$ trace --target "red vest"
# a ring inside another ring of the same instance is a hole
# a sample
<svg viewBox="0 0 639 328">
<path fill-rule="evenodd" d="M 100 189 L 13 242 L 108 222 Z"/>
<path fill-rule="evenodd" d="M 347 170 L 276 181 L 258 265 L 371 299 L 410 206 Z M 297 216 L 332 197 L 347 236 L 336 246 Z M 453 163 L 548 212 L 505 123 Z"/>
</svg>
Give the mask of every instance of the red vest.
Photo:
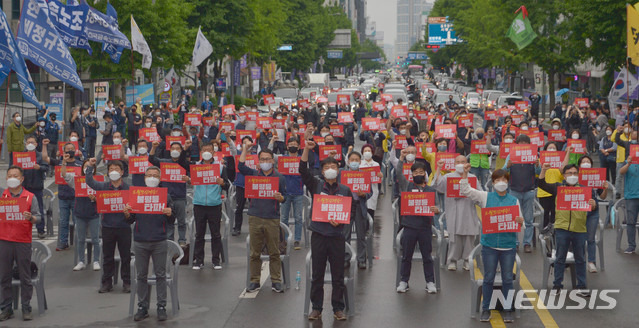
<svg viewBox="0 0 639 328">
<path fill-rule="evenodd" d="M 0 220 L 0 240 L 23 243 L 32 243 L 32 224 L 29 220 L 17 221 L 12 221 Z M 31 211 L 31 206 L 34 195 L 25 189 L 23 187 L 22 192 L 18 198 L 22 198 L 26 199 L 27 209 L 26 211 Z M 5 198 L 14 198 L 6 188 L 0 197 Z"/>
</svg>

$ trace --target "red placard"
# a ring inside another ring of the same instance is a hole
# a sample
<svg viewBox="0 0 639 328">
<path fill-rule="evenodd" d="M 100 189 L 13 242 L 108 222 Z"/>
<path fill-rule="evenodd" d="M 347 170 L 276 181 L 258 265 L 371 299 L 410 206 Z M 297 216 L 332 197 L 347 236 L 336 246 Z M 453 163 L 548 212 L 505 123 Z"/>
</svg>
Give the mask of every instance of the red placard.
<svg viewBox="0 0 639 328">
<path fill-rule="evenodd" d="M 185 115 L 184 124 L 188 126 L 200 126 L 201 124 L 201 114 L 197 113 L 186 113 Z"/>
<path fill-rule="evenodd" d="M 586 140 L 578 139 L 568 139 L 566 148 L 567 147 L 573 147 L 573 149 L 572 153 L 581 154 L 585 154 L 586 152 Z"/>
<path fill-rule="evenodd" d="M 129 190 L 105 190 L 103 191 L 97 191 L 96 196 L 97 212 L 101 214 L 108 213 L 122 213 L 124 210 L 126 204 L 129 203 Z"/>
<path fill-rule="evenodd" d="M 513 125 L 512 125 L 508 128 L 502 128 L 501 133 L 502 140 L 504 138 L 505 134 L 509 132 L 514 135 L 515 139 L 519 134 L 519 128 Z"/>
<path fill-rule="evenodd" d="M 387 124 L 386 126 L 388 119 L 380 119 L 380 129 L 385 130 L 387 129 Z"/>
<path fill-rule="evenodd" d="M 489 111 L 485 111 L 484 114 L 484 119 L 487 121 L 495 121 L 497 120 L 497 116 L 498 112 L 493 110 Z"/>
<path fill-rule="evenodd" d="M 536 162 L 538 153 L 538 149 L 537 145 L 531 144 L 513 144 L 510 150 L 510 159 L 513 164 L 530 164 Z"/>
<path fill-rule="evenodd" d="M 157 132 L 156 128 L 150 127 L 152 128 L 143 128 L 139 130 L 139 134 L 140 138 L 152 143 L 153 142 L 157 141 L 161 141 L 161 138 Z"/>
<path fill-rule="evenodd" d="M 186 175 L 186 171 L 183 167 L 176 163 L 166 163 L 162 162 L 164 163 L 160 163 L 161 167 L 161 181 L 166 182 L 181 183 L 185 183 L 182 177 Z"/>
<path fill-rule="evenodd" d="M 132 208 L 131 213 L 151 214 L 163 214 L 163 210 L 167 205 L 167 188 L 159 188 L 139 187 L 131 186 L 129 192 L 129 204 Z"/>
<path fill-rule="evenodd" d="M 342 125 L 331 125 L 329 126 L 330 132 L 334 137 L 344 137 L 344 126 Z"/>
<path fill-rule="evenodd" d="M 557 169 L 561 168 L 565 157 L 565 152 L 563 151 L 541 151 L 540 154 L 540 164 L 550 163 L 551 168 L 557 168 Z"/>
<path fill-rule="evenodd" d="M 379 177 L 379 172 L 380 174 L 381 170 L 380 166 L 372 166 L 374 167 L 370 167 L 360 168 L 361 171 L 370 173 L 370 178 L 371 184 L 377 184 L 382 182 L 382 177 Z"/>
<path fill-rule="evenodd" d="M 7 228 L 7 224 L 22 224 L 25 222 L 18 222 L 21 221 L 25 221 L 23 215 L 24 212 L 27 211 L 28 206 L 26 198 L 0 198 L 0 221 L 2 224 L 2 229 Z"/>
<path fill-rule="evenodd" d="M 319 103 L 326 103 L 328 102 L 328 98 L 324 96 L 319 96 L 318 98 L 317 96 L 316 102 Z"/>
<path fill-rule="evenodd" d="M 490 151 L 488 151 L 487 146 L 487 141 L 484 139 L 480 140 L 472 140 L 471 143 L 471 154 L 490 154 Z"/>
<path fill-rule="evenodd" d="M 235 127 L 234 123 L 230 122 L 220 122 L 219 125 L 219 129 L 223 132 L 228 131 L 232 131 L 236 128 Z"/>
<path fill-rule="evenodd" d="M 556 210 L 579 211 L 590 211 L 591 209 L 588 203 L 591 198 L 592 200 L 592 188 L 586 187 L 570 187 L 562 186 L 564 187 L 557 187 Z"/>
<path fill-rule="evenodd" d="M 604 189 L 604 184 L 606 181 L 606 168 L 580 168 L 579 173 L 579 184 L 588 187 L 599 189 Z"/>
<path fill-rule="evenodd" d="M 173 142 L 177 142 L 179 143 L 184 147 L 186 139 L 186 137 L 184 136 L 166 136 L 166 150 L 170 150 L 171 144 L 175 143 Z"/>
<path fill-rule="evenodd" d="M 308 99 L 303 99 L 298 101 L 298 106 L 305 109 L 311 106 Z"/>
<path fill-rule="evenodd" d="M 438 152 L 436 154 L 436 162 L 439 162 L 440 160 L 444 160 L 444 165 L 442 169 L 446 171 L 451 171 L 455 169 L 455 158 L 460 154 L 456 153 Z"/>
<path fill-rule="evenodd" d="M 511 149 L 511 147 L 515 144 L 511 143 L 501 143 L 500 146 L 499 158 L 504 159 L 506 159 L 510 153 Z"/>
<path fill-rule="evenodd" d="M 286 138 L 287 142 L 293 137 L 295 137 L 300 143 L 299 149 L 303 149 L 305 146 L 305 142 L 307 141 L 303 138 L 305 138 L 305 134 L 303 133 L 294 134 L 290 132 L 287 132 L 286 134 Z"/>
<path fill-rule="evenodd" d="M 104 155 L 104 160 L 108 161 L 115 160 L 121 160 L 122 145 L 102 145 L 102 151 Z"/>
<path fill-rule="evenodd" d="M 236 130 L 236 142 L 240 144 L 244 137 L 248 136 L 252 138 L 251 139 L 254 143 L 256 140 L 256 135 L 257 135 L 255 130 Z"/>
<path fill-rule="evenodd" d="M 257 128 L 262 129 L 271 129 L 273 124 L 273 118 L 271 117 L 258 117 L 257 120 Z"/>
<path fill-rule="evenodd" d="M 64 145 L 71 143 L 75 146 L 76 154 L 78 153 L 79 149 L 78 141 L 59 141 L 58 144 L 58 152 L 59 156 L 63 156 L 64 152 Z"/>
<path fill-rule="evenodd" d="M 391 116 L 395 117 L 396 118 L 408 117 L 408 112 L 407 108 L 402 105 L 396 105 L 391 108 Z"/>
<path fill-rule="evenodd" d="M 548 133 L 548 140 L 551 141 L 564 142 L 566 139 L 566 131 L 564 130 L 549 130 Z"/>
<path fill-rule="evenodd" d="M 338 94 L 337 97 L 337 102 L 336 100 L 337 105 L 342 105 L 342 104 L 346 105 L 350 104 L 350 95 L 340 94 Z"/>
<path fill-rule="evenodd" d="M 456 126 L 453 124 L 443 124 L 441 125 L 436 125 L 436 133 L 438 138 L 453 139 L 455 139 L 456 130 Z"/>
<path fill-rule="evenodd" d="M 245 198 L 274 199 L 274 193 L 279 191 L 279 177 L 254 176 L 245 176 Z"/>
<path fill-rule="evenodd" d="M 534 130 L 520 130 L 521 134 L 527 135 L 530 138 L 531 144 L 535 145 L 539 148 L 543 147 L 544 145 L 544 137 L 543 132 L 541 132 Z"/>
<path fill-rule="evenodd" d="M 61 173 L 61 166 L 55 166 L 54 172 L 55 176 L 55 184 L 60 185 L 66 185 L 66 180 L 65 182 L 64 178 Z M 76 176 L 81 176 L 82 168 L 83 167 L 75 166 L 67 166 L 66 168 L 66 172 L 74 174 Z"/>
<path fill-rule="evenodd" d="M 349 187 L 353 193 L 362 192 L 369 193 L 371 189 L 371 178 L 369 172 L 357 171 L 342 171 L 340 175 L 340 183 Z"/>
<path fill-rule="evenodd" d="M 415 110 L 414 113 L 414 117 L 419 120 L 427 120 L 429 119 L 429 115 L 428 111 L 423 111 Z"/>
<path fill-rule="evenodd" d="M 506 107 L 503 107 L 498 110 L 499 115 L 501 118 L 505 118 L 505 117 L 509 116 L 512 110 L 510 108 Z"/>
<path fill-rule="evenodd" d="M 235 113 L 235 105 L 233 104 L 230 104 L 222 106 L 222 115 L 234 115 Z"/>
<path fill-rule="evenodd" d="M 273 119 L 272 123 L 272 127 L 275 129 L 285 129 L 286 127 L 285 119 Z"/>
<path fill-rule="evenodd" d="M 416 141 L 415 146 L 417 149 L 417 153 L 416 158 L 419 158 L 424 159 L 422 152 L 422 148 L 424 144 L 423 142 L 417 142 Z M 425 144 L 426 152 L 428 153 L 432 153 L 436 151 L 436 147 L 434 143 L 430 142 L 426 143 Z"/>
<path fill-rule="evenodd" d="M 390 102 L 393 101 L 393 96 L 389 94 L 381 94 L 380 96 L 382 100 L 386 102 Z"/>
<path fill-rule="evenodd" d="M 354 117 L 352 112 L 342 112 L 338 113 L 338 122 L 341 123 L 353 123 L 354 121 Z"/>
<path fill-rule="evenodd" d="M 275 100 L 274 95 L 270 94 L 268 95 L 263 95 L 263 100 L 265 105 L 273 105 L 275 104 Z"/>
<path fill-rule="evenodd" d="M 244 164 L 248 167 L 252 169 L 257 170 L 259 166 L 259 156 L 256 154 L 252 155 L 247 155 Z M 236 169 L 236 173 L 239 172 L 239 165 L 240 161 L 239 160 L 241 155 L 236 155 L 235 157 Z"/>
<path fill-rule="evenodd" d="M 299 167 L 300 157 L 292 156 L 279 156 L 278 159 L 278 173 L 285 175 L 299 175 Z"/>
<path fill-rule="evenodd" d="M 520 125 L 523 120 L 523 117 L 525 117 L 521 114 L 514 114 L 511 116 L 513 125 Z"/>
<path fill-rule="evenodd" d="M 230 151 L 230 145 L 227 143 L 222 143 L 220 146 L 220 150 L 217 152 L 225 156 L 231 156 Z"/>
<path fill-rule="evenodd" d="M 458 118 L 458 127 L 473 127 L 473 122 L 474 122 L 473 118 L 473 114 L 472 113 L 470 114 L 460 115 Z"/>
<path fill-rule="evenodd" d="M 515 108 L 521 111 L 523 111 L 527 109 L 528 105 L 527 101 L 516 101 L 515 104 Z"/>
<path fill-rule="evenodd" d="M 328 157 L 331 152 L 336 152 L 336 156 L 334 158 L 339 161 L 341 160 L 342 156 L 342 149 L 341 145 L 320 145 L 319 148 L 319 159 L 320 161 Z"/>
<path fill-rule="evenodd" d="M 257 121 L 258 116 L 259 118 L 259 113 L 256 111 L 248 111 L 250 112 L 246 112 L 247 121 L 253 122 Z"/>
<path fill-rule="evenodd" d="M 314 92 L 310 92 L 309 97 L 312 99 L 316 98 L 317 94 L 317 92 L 313 91 Z"/>
<path fill-rule="evenodd" d="M 325 145 L 325 138 L 320 136 L 313 136 L 313 139 L 316 144 L 316 145 L 321 146 Z"/>
<path fill-rule="evenodd" d="M 447 184 L 446 193 L 446 197 L 457 198 L 467 198 L 460 194 L 460 183 L 461 177 L 447 177 L 446 186 Z M 468 177 L 468 181 L 471 187 L 477 189 L 477 177 Z"/>
<path fill-rule="evenodd" d="M 209 126 L 209 127 L 214 125 L 214 117 L 210 116 L 203 116 L 202 118 L 203 126 Z"/>
<path fill-rule="evenodd" d="M 408 182 L 409 181 L 413 181 L 412 173 L 411 169 L 412 165 L 411 163 L 403 163 L 402 166 L 402 173 Z"/>
<path fill-rule="evenodd" d="M 575 98 L 575 104 L 580 108 L 585 108 L 589 106 L 589 98 Z"/>
<path fill-rule="evenodd" d="M 318 194 L 313 197 L 312 217 L 312 221 L 319 222 L 325 222 L 334 221 L 341 224 L 350 224 L 352 197 L 325 195 Z"/>
<path fill-rule="evenodd" d="M 33 151 L 29 151 L 27 152 L 14 152 L 12 153 L 13 159 L 13 165 L 21 167 L 23 169 L 34 169 L 35 164 L 37 164 L 36 159 L 36 153 Z"/>
<path fill-rule="evenodd" d="M 597 117 L 597 113 L 594 111 L 590 111 L 589 114 L 589 118 L 594 121 L 594 119 L 595 121 Z"/>
<path fill-rule="evenodd" d="M 74 188 L 76 197 L 88 197 L 88 195 L 94 195 L 97 193 L 93 189 L 88 186 L 86 182 L 86 176 L 75 176 L 74 181 Z M 105 177 L 100 175 L 94 175 L 93 177 L 95 181 L 101 182 L 105 182 Z"/>
<path fill-rule="evenodd" d="M 374 102 L 372 105 L 372 107 L 373 111 L 380 112 L 385 110 L 386 108 L 384 102 Z"/>
<path fill-rule="evenodd" d="M 407 139 L 405 135 L 397 135 L 395 136 L 396 144 L 396 149 L 398 150 L 402 150 L 408 147 L 408 144 Z"/>
<path fill-rule="evenodd" d="M 630 149 L 629 152 L 628 156 L 632 156 L 631 163 L 632 164 L 639 164 L 639 145 L 633 145 L 631 144 L 629 148 Z"/>
<path fill-rule="evenodd" d="M 380 128 L 380 118 L 366 117 L 362 118 L 362 122 L 363 130 L 366 131 L 378 131 Z"/>
<path fill-rule="evenodd" d="M 485 234 L 512 232 L 518 232 L 521 230 L 521 226 L 514 219 L 520 215 L 519 206 L 513 206 L 483 208 L 481 211 L 482 215 L 482 233 Z"/>
<path fill-rule="evenodd" d="M 152 165 L 148 160 L 148 156 L 130 156 L 129 159 L 129 169 L 131 174 L 145 174 L 147 168 L 151 167 Z"/>
<path fill-rule="evenodd" d="M 215 163 L 213 164 L 206 164 L 190 165 L 190 176 L 192 185 L 206 185 L 217 184 L 217 178 L 221 178 L 220 169 L 220 164 Z"/>
<path fill-rule="evenodd" d="M 431 206 L 435 206 L 435 192 L 401 192 L 400 215 L 409 216 L 434 216 L 434 214 L 431 210 Z"/>
</svg>

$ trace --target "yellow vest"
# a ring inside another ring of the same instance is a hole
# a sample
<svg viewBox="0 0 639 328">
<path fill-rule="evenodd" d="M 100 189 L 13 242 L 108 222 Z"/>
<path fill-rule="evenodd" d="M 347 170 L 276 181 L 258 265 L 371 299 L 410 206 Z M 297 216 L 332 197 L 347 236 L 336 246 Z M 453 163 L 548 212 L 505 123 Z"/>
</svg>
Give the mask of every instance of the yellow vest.
<svg viewBox="0 0 639 328">
<path fill-rule="evenodd" d="M 625 160 L 625 148 L 618 145 L 617 147 L 616 160 L 617 163 L 623 163 Z M 616 143 L 617 130 L 614 130 L 612 135 L 611 136 L 611 140 Z M 628 141 L 628 137 L 624 134 L 622 133 L 620 137 L 622 141 Z"/>
<path fill-rule="evenodd" d="M 546 183 L 551 184 L 562 182 L 564 178 L 559 169 L 553 168 L 546 171 L 545 178 Z M 537 197 L 540 198 L 550 197 L 553 196 L 549 193 L 540 188 L 538 188 Z"/>
</svg>

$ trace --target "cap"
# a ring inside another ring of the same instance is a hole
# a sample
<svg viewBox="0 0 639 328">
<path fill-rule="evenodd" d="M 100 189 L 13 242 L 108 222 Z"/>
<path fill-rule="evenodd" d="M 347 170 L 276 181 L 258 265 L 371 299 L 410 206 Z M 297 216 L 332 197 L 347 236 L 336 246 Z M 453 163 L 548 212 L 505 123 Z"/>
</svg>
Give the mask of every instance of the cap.
<svg viewBox="0 0 639 328">
<path fill-rule="evenodd" d="M 558 118 L 554 118 L 552 121 L 552 123 L 557 122 L 561 123 L 561 120 Z"/>
</svg>

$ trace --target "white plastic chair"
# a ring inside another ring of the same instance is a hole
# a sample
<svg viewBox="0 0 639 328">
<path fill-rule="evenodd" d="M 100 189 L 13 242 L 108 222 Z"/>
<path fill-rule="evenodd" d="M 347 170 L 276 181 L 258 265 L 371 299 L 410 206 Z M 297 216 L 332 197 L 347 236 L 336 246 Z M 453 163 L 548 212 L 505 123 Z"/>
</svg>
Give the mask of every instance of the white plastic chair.
<svg viewBox="0 0 639 328">
<path fill-rule="evenodd" d="M 290 270 L 290 257 L 293 241 L 293 235 L 289 227 L 280 222 L 279 226 L 283 229 L 285 234 L 287 243 L 286 248 L 285 254 L 280 254 L 280 257 L 282 265 L 282 279 L 284 284 L 287 289 L 290 288 L 291 279 Z M 247 260 L 246 287 L 248 288 L 250 281 L 250 233 L 246 239 Z M 260 257 L 262 261 L 268 261 L 270 257 L 267 255 L 262 254 Z"/>
<path fill-rule="evenodd" d="M 48 309 L 44 285 L 44 280 L 46 269 L 46 264 L 52 255 L 51 250 L 40 241 L 32 241 L 32 248 L 31 261 L 37 265 L 38 273 L 36 277 L 32 277 L 31 281 L 37 295 L 38 309 L 40 316 Z M 13 303 L 14 309 L 18 308 L 21 284 L 19 279 L 12 279 Z"/>
<path fill-rule="evenodd" d="M 553 268 L 556 260 L 556 247 L 552 246 L 551 254 L 547 254 L 547 243 L 542 234 L 540 234 L 539 237 L 541 248 L 540 247 L 543 257 L 542 287 L 543 288 L 548 288 L 548 284 L 549 276 L 551 272 L 551 268 Z M 577 281 L 576 278 L 576 267 L 575 260 L 573 252 L 568 251 L 565 262 L 565 268 L 570 270 L 570 274 L 573 288 L 575 290 Z"/>
<path fill-rule="evenodd" d="M 442 246 L 442 235 L 438 229 L 432 228 L 436 235 L 436 248 L 433 248 L 431 254 L 432 259 L 435 278 L 436 289 L 441 291 L 440 266 L 439 255 L 439 251 Z M 396 235 L 394 244 L 396 259 L 396 279 L 395 286 L 398 285 L 401 279 L 401 269 L 402 255 L 401 239 L 403 235 L 403 229 Z M 412 261 L 423 262 L 423 258 L 421 252 L 419 248 L 419 244 L 416 244 L 415 250 Z"/>
</svg>

